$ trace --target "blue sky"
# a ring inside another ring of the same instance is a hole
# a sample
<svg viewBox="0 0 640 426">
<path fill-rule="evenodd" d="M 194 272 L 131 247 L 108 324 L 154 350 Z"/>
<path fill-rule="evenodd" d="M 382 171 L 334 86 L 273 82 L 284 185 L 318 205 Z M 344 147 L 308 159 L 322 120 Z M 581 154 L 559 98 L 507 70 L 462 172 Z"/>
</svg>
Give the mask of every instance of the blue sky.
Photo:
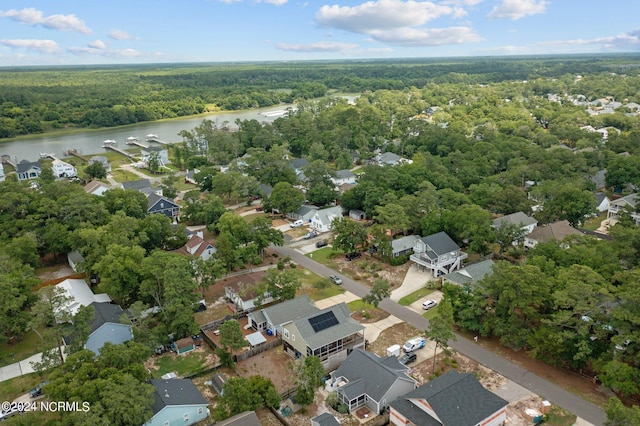
<svg viewBox="0 0 640 426">
<path fill-rule="evenodd" d="M 408 0 L 96 0 L 21 1 L 3 0 L 0 4 L 0 66 L 241 61 L 431 57 L 618 52 L 640 52 L 640 0 L 435 0 L 428 1 Z"/>
</svg>

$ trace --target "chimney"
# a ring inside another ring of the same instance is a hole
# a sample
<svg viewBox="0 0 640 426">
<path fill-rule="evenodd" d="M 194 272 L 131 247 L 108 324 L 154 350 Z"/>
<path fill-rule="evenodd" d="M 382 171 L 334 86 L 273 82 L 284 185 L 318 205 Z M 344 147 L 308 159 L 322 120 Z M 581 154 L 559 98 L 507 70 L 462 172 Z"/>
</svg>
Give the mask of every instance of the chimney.
<svg viewBox="0 0 640 426">
<path fill-rule="evenodd" d="M 167 390 L 165 388 L 165 398 L 169 398 L 169 395 Z"/>
</svg>

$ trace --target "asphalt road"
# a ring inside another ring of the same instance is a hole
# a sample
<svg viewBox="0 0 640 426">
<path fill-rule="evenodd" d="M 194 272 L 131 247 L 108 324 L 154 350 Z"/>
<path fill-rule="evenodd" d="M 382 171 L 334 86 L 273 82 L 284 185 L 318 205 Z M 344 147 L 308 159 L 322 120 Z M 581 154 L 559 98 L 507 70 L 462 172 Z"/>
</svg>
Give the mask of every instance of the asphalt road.
<svg viewBox="0 0 640 426">
<path fill-rule="evenodd" d="M 545 399 L 546 399 L 585 420 L 595 425 L 603 425 L 607 419 L 603 409 L 569 392 L 557 385 L 530 372 L 500 356 L 485 349 L 471 340 L 456 334 L 456 341 L 449 342 L 450 347 L 457 351 L 526 388 Z M 322 276 L 339 275 L 343 281 L 342 287 L 360 297 L 365 296 L 368 292 L 368 288 L 349 278 L 303 255 L 292 247 L 270 247 L 283 256 L 289 256 L 294 262 L 315 273 Z M 378 306 L 384 310 L 421 330 L 428 329 L 429 321 L 417 313 L 386 298 Z"/>
</svg>

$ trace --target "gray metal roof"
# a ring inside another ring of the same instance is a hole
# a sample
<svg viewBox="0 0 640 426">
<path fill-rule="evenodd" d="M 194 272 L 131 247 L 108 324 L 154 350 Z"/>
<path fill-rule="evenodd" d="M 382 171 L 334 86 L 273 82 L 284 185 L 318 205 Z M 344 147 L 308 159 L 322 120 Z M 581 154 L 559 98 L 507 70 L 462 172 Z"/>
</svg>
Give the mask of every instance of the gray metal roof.
<svg viewBox="0 0 640 426">
<path fill-rule="evenodd" d="M 170 379 L 166 380 L 158 379 L 151 379 L 151 383 L 155 388 L 155 400 L 152 408 L 154 415 L 167 406 L 194 405 L 208 405 L 207 401 L 193 383 L 190 379 Z"/>
<path fill-rule="evenodd" d="M 294 320 L 300 318 L 310 315 L 319 311 L 319 309 L 315 306 L 307 295 L 304 295 L 297 298 L 288 300 L 278 304 L 265 308 L 261 310 L 267 322 L 274 326 L 278 326 Z"/>
<path fill-rule="evenodd" d="M 461 374 L 453 369 L 391 403 L 390 406 L 405 416 L 416 425 L 441 425 L 474 426 L 508 405 L 508 401 L 489 391 L 483 387 L 473 374 L 469 373 Z M 409 400 L 420 399 L 427 401 L 441 421 L 433 424 L 433 417 L 417 407 Z"/>
<path fill-rule="evenodd" d="M 460 250 L 460 247 L 443 231 L 438 233 L 427 236 L 422 238 L 422 241 L 437 255 L 443 255 L 449 252 L 454 252 Z"/>
<path fill-rule="evenodd" d="M 395 253 L 412 249 L 416 241 L 420 239 L 420 237 L 415 235 L 408 235 L 410 236 L 405 236 L 401 238 L 391 241 L 392 252 Z"/>
<path fill-rule="evenodd" d="M 442 278 L 445 280 L 450 281 L 456 284 L 461 285 L 473 286 L 478 281 L 483 279 L 488 274 L 492 274 L 492 267 L 494 263 L 491 259 L 468 265 L 463 269 L 446 274 Z"/>
<path fill-rule="evenodd" d="M 526 226 L 533 224 L 537 224 L 537 220 L 527 215 L 523 212 L 519 211 L 493 220 L 493 226 L 496 228 L 500 227 L 504 223 L 509 224 L 513 224 L 521 226 L 521 227 Z"/>
<path fill-rule="evenodd" d="M 389 361 L 388 357 L 382 359 L 373 353 L 365 351 L 361 349 L 354 349 L 340 366 L 339 368 L 332 373 L 332 377 L 337 378 L 343 377 L 350 382 L 340 388 L 349 399 L 354 399 L 365 393 L 379 403 L 393 384 L 398 380 L 405 380 L 416 383 L 415 381 L 406 375 L 407 368 L 396 361 L 397 363 L 397 368 Z"/>
<path fill-rule="evenodd" d="M 394 165 L 398 163 L 401 159 L 401 157 L 394 153 L 388 152 L 386 152 L 378 156 L 378 162 L 386 164 Z"/>
<path fill-rule="evenodd" d="M 245 336 L 245 338 L 249 343 L 252 347 L 253 347 L 266 342 L 266 338 L 264 336 L 261 332 L 255 332 Z"/>
<path fill-rule="evenodd" d="M 214 423 L 218 426 L 261 426 L 260 422 L 255 412 L 256 411 L 245 411 L 229 418 L 223 421 Z"/>
<path fill-rule="evenodd" d="M 305 317 L 293 321 L 306 345 L 312 349 L 319 348 L 327 344 L 351 335 L 365 329 L 363 325 L 352 319 L 350 310 L 344 302 L 319 311 Z M 313 328 L 309 320 L 310 319 L 329 311 L 333 312 L 338 322 L 338 324 L 332 326 L 316 332 Z"/>
<path fill-rule="evenodd" d="M 134 181 L 121 183 L 122 188 L 126 190 L 129 189 L 139 190 L 145 188 L 151 188 L 151 183 L 149 179 L 142 179 Z"/>
<path fill-rule="evenodd" d="M 333 206 L 335 207 L 331 207 L 319 210 L 317 212 L 319 220 L 324 224 L 330 224 L 333 218 L 342 216 L 342 207 L 338 206 Z"/>
<path fill-rule="evenodd" d="M 335 172 L 337 178 L 343 179 L 347 178 L 351 178 L 355 177 L 355 174 L 348 169 L 342 169 L 344 170 L 339 170 Z"/>
<path fill-rule="evenodd" d="M 297 158 L 292 160 L 291 159 L 290 165 L 295 169 L 299 169 L 308 165 L 309 163 L 306 159 L 302 158 Z"/>
<path fill-rule="evenodd" d="M 311 419 L 312 423 L 312 425 L 323 426 L 339 426 L 340 424 L 336 419 L 334 416 L 327 412 L 325 412 Z"/>
<path fill-rule="evenodd" d="M 42 169 L 39 161 L 34 162 L 30 162 L 27 160 L 21 160 L 16 166 L 16 172 L 19 173 L 24 173 L 28 171 L 32 168 Z"/>
</svg>

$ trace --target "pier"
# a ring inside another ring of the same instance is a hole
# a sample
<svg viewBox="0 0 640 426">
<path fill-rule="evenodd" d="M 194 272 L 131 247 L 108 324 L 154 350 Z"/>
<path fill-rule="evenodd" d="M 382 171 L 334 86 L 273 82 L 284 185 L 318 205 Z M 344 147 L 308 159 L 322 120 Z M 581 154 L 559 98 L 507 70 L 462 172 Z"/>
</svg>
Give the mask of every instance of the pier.
<svg viewBox="0 0 640 426">
<path fill-rule="evenodd" d="M 129 145 L 134 145 L 138 146 L 142 148 L 148 148 L 149 146 L 140 142 L 139 138 L 135 137 L 129 137 L 128 139 L 127 137 L 126 144 Z"/>
<path fill-rule="evenodd" d="M 106 149 L 112 150 L 118 153 L 131 159 L 137 159 L 138 157 L 133 154 L 127 152 L 116 147 L 116 141 L 112 140 L 105 140 L 102 147 Z"/>
<path fill-rule="evenodd" d="M 10 156 L 8 155 L 2 155 L 0 158 L 0 163 L 5 164 L 12 166 L 16 171 L 17 169 L 16 161 L 12 161 Z"/>
<path fill-rule="evenodd" d="M 154 134 L 148 134 L 146 137 L 146 141 L 148 142 L 152 142 L 157 143 L 163 145 L 169 145 L 169 143 L 161 140 L 159 139 L 158 135 Z"/>
<path fill-rule="evenodd" d="M 89 159 L 86 157 L 80 154 L 77 149 L 73 148 L 72 149 L 68 149 L 63 151 L 63 155 L 66 156 L 74 156 L 86 162 L 89 162 Z"/>
</svg>

